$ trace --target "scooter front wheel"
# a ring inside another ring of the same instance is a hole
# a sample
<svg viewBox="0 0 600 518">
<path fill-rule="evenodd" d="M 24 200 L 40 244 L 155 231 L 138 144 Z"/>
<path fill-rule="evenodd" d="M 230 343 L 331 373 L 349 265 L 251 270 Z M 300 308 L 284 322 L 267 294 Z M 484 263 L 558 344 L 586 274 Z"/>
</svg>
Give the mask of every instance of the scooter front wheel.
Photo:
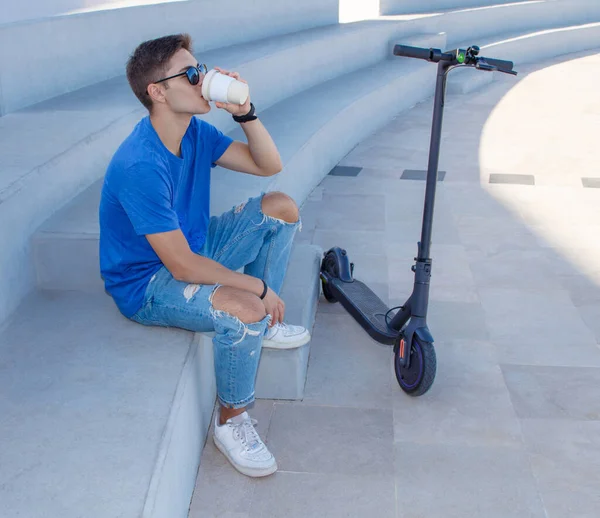
<svg viewBox="0 0 600 518">
<path fill-rule="evenodd" d="M 394 368 L 397 381 L 404 392 L 414 397 L 420 396 L 426 393 L 432 385 L 435 378 L 437 364 L 435 351 L 433 343 L 420 340 L 415 334 L 413 337 L 410 353 L 411 357 L 410 366 L 407 368 L 401 365 L 400 361 L 402 348 L 406 346 L 404 336 L 401 334 L 398 339 L 398 342 L 394 348 Z"/>
</svg>

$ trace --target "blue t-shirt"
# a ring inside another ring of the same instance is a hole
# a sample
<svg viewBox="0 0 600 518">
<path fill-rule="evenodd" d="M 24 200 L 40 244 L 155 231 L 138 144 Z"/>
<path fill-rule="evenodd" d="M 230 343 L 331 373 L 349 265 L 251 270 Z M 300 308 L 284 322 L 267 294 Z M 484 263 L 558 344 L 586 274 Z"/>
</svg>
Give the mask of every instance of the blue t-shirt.
<svg viewBox="0 0 600 518">
<path fill-rule="evenodd" d="M 106 290 L 111 294 L 121 312 L 127 317 L 131 317 L 141 308 L 146 288 L 151 278 L 163 265 L 144 235 L 181 229 L 193 251 L 198 252 L 204 243 L 210 215 L 210 169 L 233 141 L 210 124 L 193 117 L 181 143 L 181 157 L 174 156 L 163 144 L 147 116 L 141 120 L 115 153 L 105 175 L 99 210 L 100 232 L 100 267 Z"/>
</svg>

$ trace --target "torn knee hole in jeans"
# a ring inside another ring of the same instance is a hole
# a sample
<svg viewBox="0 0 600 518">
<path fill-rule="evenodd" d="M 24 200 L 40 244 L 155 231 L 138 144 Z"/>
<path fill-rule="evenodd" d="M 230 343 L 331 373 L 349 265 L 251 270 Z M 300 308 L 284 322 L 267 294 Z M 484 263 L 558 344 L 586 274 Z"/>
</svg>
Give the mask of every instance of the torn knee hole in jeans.
<svg viewBox="0 0 600 518">
<path fill-rule="evenodd" d="M 209 297 L 209 302 L 214 309 L 213 303 L 213 299 L 216 292 L 219 287 L 220 289 L 221 285 L 216 283 Z"/>
<path fill-rule="evenodd" d="M 259 225 L 259 226 L 264 224 L 267 222 L 273 222 L 285 225 L 298 225 L 298 231 L 302 231 L 302 222 L 300 218 L 295 222 L 289 222 L 283 219 L 278 218 L 267 214 L 262 211 L 263 218 Z"/>
<path fill-rule="evenodd" d="M 190 302 L 190 301 L 200 288 L 200 285 L 196 284 L 189 284 L 184 288 L 183 293 L 184 297 L 186 298 L 186 302 Z"/>
<path fill-rule="evenodd" d="M 245 339 L 247 335 L 254 336 L 258 336 L 263 333 L 259 330 L 250 329 L 249 326 L 260 323 L 261 321 L 249 324 L 244 323 L 236 316 L 223 310 L 215 309 L 213 302 L 214 294 L 221 285 L 217 284 L 209 297 L 210 307 L 210 313 L 214 320 L 215 319 L 228 318 L 234 321 L 238 326 L 238 333 L 242 334 L 240 339 L 231 345 L 237 345 Z"/>
<path fill-rule="evenodd" d="M 232 343 L 232 345 L 236 345 L 240 343 L 245 339 L 247 335 L 254 336 L 259 336 L 263 333 L 259 330 L 250 329 L 249 326 L 253 324 L 247 324 L 243 322 L 236 316 L 222 310 L 215 309 L 212 305 L 210 309 L 211 315 L 214 319 L 229 318 L 235 322 L 238 326 L 238 333 L 242 333 L 240 339 Z"/>
</svg>

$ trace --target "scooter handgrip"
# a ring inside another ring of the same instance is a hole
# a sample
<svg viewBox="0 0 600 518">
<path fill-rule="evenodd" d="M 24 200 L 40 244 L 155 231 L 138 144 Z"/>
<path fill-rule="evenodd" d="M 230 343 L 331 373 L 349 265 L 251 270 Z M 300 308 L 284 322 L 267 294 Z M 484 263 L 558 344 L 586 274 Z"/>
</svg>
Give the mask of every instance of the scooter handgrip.
<svg viewBox="0 0 600 518">
<path fill-rule="evenodd" d="M 431 60 L 432 53 L 432 49 L 428 48 L 415 47 L 411 46 L 396 44 L 394 48 L 393 52 L 395 56 L 402 56 L 416 58 L 420 59 Z"/>
<path fill-rule="evenodd" d="M 503 71 L 508 72 L 512 71 L 514 65 L 512 61 L 508 61 L 497 59 L 484 57 L 483 60 L 487 63 L 498 68 L 499 71 Z"/>
</svg>

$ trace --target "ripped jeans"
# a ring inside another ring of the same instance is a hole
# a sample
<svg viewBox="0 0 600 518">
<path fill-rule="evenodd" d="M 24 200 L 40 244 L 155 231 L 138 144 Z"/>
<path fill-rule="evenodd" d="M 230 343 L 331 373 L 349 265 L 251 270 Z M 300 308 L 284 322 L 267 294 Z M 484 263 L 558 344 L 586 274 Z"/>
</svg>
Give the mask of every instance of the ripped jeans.
<svg viewBox="0 0 600 518">
<path fill-rule="evenodd" d="M 235 316 L 212 308 L 212 295 L 220 285 L 198 285 L 175 280 L 164 266 L 153 277 L 147 287 L 143 306 L 131 319 L 141 324 L 176 327 L 198 332 L 216 332 L 213 339 L 214 361 L 218 398 L 222 405 L 231 408 L 243 408 L 254 400 L 254 390 L 263 337 L 270 321 L 270 314 L 258 322 L 245 324 Z M 211 217 L 205 243 L 198 254 L 214 260 L 234 271 L 244 267 L 244 273 L 264 280 L 273 291 L 280 293 L 286 271 L 294 236 L 301 223 L 290 223 L 265 215 L 262 211 L 262 200 L 264 193 L 219 216 Z"/>
</svg>

